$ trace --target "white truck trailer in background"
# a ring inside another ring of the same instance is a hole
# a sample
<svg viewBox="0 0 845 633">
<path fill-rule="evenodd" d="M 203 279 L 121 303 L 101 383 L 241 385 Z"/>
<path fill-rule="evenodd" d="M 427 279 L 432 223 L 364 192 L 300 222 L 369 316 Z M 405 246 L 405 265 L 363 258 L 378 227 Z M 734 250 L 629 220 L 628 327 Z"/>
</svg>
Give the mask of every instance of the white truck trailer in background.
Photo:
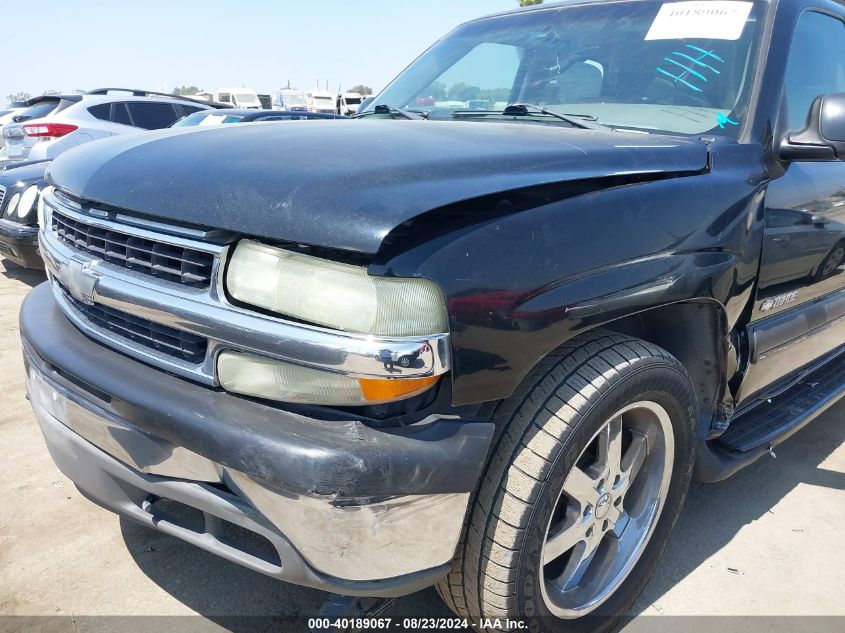
<svg viewBox="0 0 845 633">
<path fill-rule="evenodd" d="M 219 88 L 213 94 L 213 100 L 217 102 L 231 104 L 234 108 L 255 109 L 263 109 L 256 91 L 248 88 Z"/>
<path fill-rule="evenodd" d="M 305 93 L 299 90 L 288 88 L 284 88 L 275 92 L 273 96 L 272 108 L 275 110 L 296 111 L 307 111 L 308 107 Z"/>
<path fill-rule="evenodd" d="M 306 92 L 306 101 L 308 110 L 312 112 L 329 113 L 333 114 L 336 113 L 336 106 L 334 98 L 331 93 L 326 90 L 322 90 L 318 88 L 315 88 Z"/>
<path fill-rule="evenodd" d="M 350 116 L 356 114 L 365 96 L 357 92 L 345 92 L 338 95 L 336 103 L 336 112 L 341 115 L 345 115 Z"/>
</svg>

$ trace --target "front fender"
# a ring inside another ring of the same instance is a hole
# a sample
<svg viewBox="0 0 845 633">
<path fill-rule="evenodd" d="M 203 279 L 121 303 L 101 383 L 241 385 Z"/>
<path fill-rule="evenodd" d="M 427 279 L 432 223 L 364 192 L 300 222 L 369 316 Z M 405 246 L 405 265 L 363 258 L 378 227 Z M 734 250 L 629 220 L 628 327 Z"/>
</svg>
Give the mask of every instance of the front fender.
<svg viewBox="0 0 845 633">
<path fill-rule="evenodd" d="M 403 251 L 392 243 L 393 256 L 370 266 L 373 274 L 426 277 L 440 284 L 447 298 L 453 347 L 453 405 L 485 402 L 508 397 L 531 368 L 548 353 L 577 334 L 641 311 L 680 301 L 705 300 L 719 303 L 729 328 L 734 328 L 750 298 L 757 273 L 762 236 L 763 179 L 748 178 L 748 162 L 734 157 L 724 162 L 742 165 L 744 173 L 729 169 L 713 173 L 627 185 L 580 195 L 504 216 L 484 217 L 484 209 L 478 209 L 479 220 L 467 227 L 464 216 L 453 231 L 440 225 L 437 235 L 428 241 L 418 235 L 407 237 L 410 249 Z"/>
</svg>

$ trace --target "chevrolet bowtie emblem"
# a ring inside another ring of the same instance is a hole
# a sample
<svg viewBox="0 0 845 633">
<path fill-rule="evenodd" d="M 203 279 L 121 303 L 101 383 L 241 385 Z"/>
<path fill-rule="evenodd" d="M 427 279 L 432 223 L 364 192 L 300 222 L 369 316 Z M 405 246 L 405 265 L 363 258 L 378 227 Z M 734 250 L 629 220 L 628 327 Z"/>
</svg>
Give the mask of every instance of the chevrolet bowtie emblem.
<svg viewBox="0 0 845 633">
<path fill-rule="evenodd" d="M 72 257 L 61 270 L 61 280 L 66 289 L 73 297 L 82 302 L 89 305 L 93 305 L 94 301 L 94 296 L 97 280 L 97 276 L 93 269 L 100 260 L 80 260 Z"/>
</svg>

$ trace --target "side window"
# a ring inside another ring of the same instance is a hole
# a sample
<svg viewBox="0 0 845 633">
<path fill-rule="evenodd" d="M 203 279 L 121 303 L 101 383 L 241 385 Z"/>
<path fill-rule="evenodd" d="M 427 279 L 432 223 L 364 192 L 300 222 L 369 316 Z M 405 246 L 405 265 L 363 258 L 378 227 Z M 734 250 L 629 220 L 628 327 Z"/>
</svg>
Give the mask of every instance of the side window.
<svg viewBox="0 0 845 633">
<path fill-rule="evenodd" d="M 799 18 L 791 47 L 784 84 L 786 97 L 788 120 L 788 129 L 794 130 L 803 128 L 810 106 L 815 98 L 824 94 L 845 92 L 845 23 L 833 17 L 816 12 L 806 12 Z"/>
<path fill-rule="evenodd" d="M 808 216 L 801 212 L 787 209 L 769 209 L 766 214 L 765 223 L 767 228 L 785 228 L 803 225 L 809 223 Z"/>
<path fill-rule="evenodd" d="M 125 102 L 114 103 L 113 119 L 111 120 L 116 123 L 129 126 L 133 125 Z"/>
<path fill-rule="evenodd" d="M 230 103 L 231 101 L 231 95 L 228 93 L 219 93 L 219 99 L 217 99 L 221 102 L 225 102 Z"/>
<path fill-rule="evenodd" d="M 173 105 L 168 103 L 140 102 L 131 102 L 127 104 L 134 124 L 137 127 L 150 130 L 157 129 L 161 129 L 167 127 L 173 123 L 179 118 Z"/>
<path fill-rule="evenodd" d="M 89 107 L 88 111 L 91 115 L 100 120 L 107 121 L 111 120 L 111 103 L 105 103 Z"/>
</svg>

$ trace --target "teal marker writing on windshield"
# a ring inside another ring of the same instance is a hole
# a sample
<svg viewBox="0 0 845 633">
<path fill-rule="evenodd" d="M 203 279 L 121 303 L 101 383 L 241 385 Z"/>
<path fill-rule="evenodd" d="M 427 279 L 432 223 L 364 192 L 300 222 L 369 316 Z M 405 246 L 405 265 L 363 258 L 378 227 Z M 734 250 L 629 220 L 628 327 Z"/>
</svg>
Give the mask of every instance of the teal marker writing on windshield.
<svg viewBox="0 0 845 633">
<path fill-rule="evenodd" d="M 734 121 L 729 118 L 721 112 L 716 113 L 716 122 L 722 130 L 725 128 L 726 124 L 734 125 L 738 125 L 738 122 Z"/>
</svg>

